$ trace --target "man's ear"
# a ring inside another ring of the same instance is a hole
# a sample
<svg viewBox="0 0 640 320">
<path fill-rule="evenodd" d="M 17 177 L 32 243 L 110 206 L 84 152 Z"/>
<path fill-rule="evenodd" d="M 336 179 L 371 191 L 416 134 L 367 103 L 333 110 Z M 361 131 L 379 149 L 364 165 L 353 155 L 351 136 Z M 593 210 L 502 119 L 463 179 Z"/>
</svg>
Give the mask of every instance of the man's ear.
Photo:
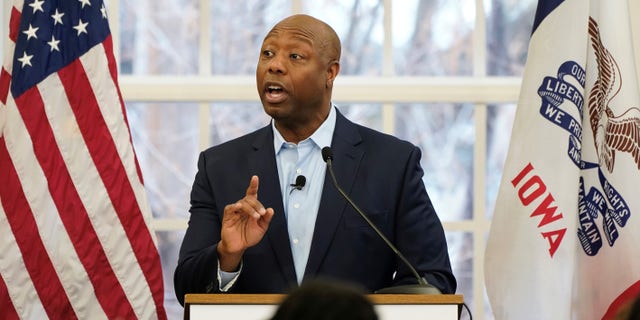
<svg viewBox="0 0 640 320">
<path fill-rule="evenodd" d="M 338 61 L 334 61 L 329 64 L 327 71 L 327 80 L 326 87 L 328 88 L 332 88 L 333 84 L 333 82 L 339 73 L 340 67 L 340 65 Z"/>
</svg>

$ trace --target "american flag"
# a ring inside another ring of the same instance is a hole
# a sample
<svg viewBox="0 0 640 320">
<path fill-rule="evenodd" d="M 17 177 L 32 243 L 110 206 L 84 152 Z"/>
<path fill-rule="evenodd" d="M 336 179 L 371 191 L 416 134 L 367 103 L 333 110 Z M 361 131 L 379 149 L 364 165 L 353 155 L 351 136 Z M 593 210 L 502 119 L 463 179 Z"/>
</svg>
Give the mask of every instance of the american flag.
<svg viewBox="0 0 640 320">
<path fill-rule="evenodd" d="M 151 215 L 132 144 L 122 98 L 117 81 L 117 70 L 105 6 L 101 0 L 19 0 L 14 2 L 9 21 L 9 44 L 0 79 L 0 318 L 63 319 L 166 318 L 163 302 L 163 281 L 159 256 L 150 224 Z"/>
</svg>

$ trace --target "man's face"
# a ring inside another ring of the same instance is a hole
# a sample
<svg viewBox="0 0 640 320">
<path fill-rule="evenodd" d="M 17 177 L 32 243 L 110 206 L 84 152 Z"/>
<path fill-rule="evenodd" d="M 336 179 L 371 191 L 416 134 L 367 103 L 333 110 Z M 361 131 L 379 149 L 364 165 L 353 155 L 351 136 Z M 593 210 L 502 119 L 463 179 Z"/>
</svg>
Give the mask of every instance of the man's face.
<svg viewBox="0 0 640 320">
<path fill-rule="evenodd" d="M 327 93 L 328 64 L 323 57 L 322 53 L 317 50 L 318 46 L 315 36 L 310 30 L 288 26 L 289 27 L 277 27 L 268 34 L 263 43 L 256 73 L 257 87 L 265 112 L 276 120 L 283 124 L 296 125 L 303 125 L 307 121 L 315 116 L 329 105 L 329 99 Z"/>
</svg>

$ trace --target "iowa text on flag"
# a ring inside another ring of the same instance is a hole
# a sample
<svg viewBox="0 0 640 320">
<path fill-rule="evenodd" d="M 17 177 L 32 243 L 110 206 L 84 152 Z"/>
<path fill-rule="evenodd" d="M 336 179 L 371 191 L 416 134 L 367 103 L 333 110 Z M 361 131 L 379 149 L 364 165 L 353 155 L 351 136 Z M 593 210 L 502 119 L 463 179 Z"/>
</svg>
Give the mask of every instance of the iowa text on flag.
<svg viewBox="0 0 640 320">
<path fill-rule="evenodd" d="M 496 319 L 611 319 L 621 312 L 640 292 L 640 201 L 637 190 L 640 183 L 640 97 L 635 68 L 627 0 L 541 0 L 538 6 L 512 136 L 485 254 L 485 274 L 487 291 Z"/>
<path fill-rule="evenodd" d="M 160 261 L 154 237 L 149 227 L 150 213 L 132 144 L 117 79 L 117 70 L 105 7 L 100 0 L 28 0 L 15 2 L 10 15 L 9 35 L 10 49 L 5 57 L 0 82 L 0 248 L 0 318 L 57 319 L 140 319 L 166 318 L 163 302 L 163 287 Z"/>
</svg>

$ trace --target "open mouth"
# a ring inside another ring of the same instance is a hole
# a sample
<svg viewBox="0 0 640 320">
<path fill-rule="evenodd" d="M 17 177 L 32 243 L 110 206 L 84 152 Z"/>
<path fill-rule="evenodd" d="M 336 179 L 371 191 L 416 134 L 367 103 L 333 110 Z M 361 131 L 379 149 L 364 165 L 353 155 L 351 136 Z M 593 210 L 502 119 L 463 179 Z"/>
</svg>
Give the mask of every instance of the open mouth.
<svg viewBox="0 0 640 320">
<path fill-rule="evenodd" d="M 267 93 L 272 94 L 279 94 L 283 92 L 283 88 L 279 86 L 273 85 L 271 85 L 267 87 Z"/>
<path fill-rule="evenodd" d="M 287 97 L 287 93 L 283 87 L 277 84 L 268 84 L 265 88 L 265 97 L 267 102 L 272 103 L 279 103 L 284 101 Z"/>
</svg>

